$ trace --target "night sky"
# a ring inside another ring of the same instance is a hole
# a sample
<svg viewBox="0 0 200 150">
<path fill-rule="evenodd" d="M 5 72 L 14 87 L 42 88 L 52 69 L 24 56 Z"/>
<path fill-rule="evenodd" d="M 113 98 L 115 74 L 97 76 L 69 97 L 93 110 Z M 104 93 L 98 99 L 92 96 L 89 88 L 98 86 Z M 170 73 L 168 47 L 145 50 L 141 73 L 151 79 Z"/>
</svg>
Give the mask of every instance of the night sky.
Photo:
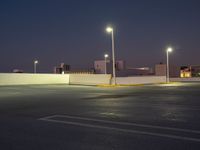
<svg viewBox="0 0 200 150">
<path fill-rule="evenodd" d="M 12 72 L 13 69 L 20 69 L 30 73 L 33 69 L 33 60 L 38 59 L 40 63 L 38 66 L 38 72 L 52 72 L 54 66 L 58 65 L 62 62 L 70 64 L 72 68 L 78 68 L 87 69 L 93 67 L 93 61 L 97 59 L 102 59 L 105 52 L 111 53 L 111 36 L 105 32 L 106 25 L 111 25 L 114 27 L 116 47 L 116 55 L 117 59 L 122 59 L 126 61 L 128 66 L 135 67 L 152 66 L 156 63 L 163 62 L 166 60 L 165 50 L 167 46 L 172 46 L 174 50 L 170 57 L 171 64 L 176 65 L 200 65 L 200 0 L 53 0 L 55 1 L 47 0 L 0 0 L 0 7 L 0 72 Z"/>
</svg>

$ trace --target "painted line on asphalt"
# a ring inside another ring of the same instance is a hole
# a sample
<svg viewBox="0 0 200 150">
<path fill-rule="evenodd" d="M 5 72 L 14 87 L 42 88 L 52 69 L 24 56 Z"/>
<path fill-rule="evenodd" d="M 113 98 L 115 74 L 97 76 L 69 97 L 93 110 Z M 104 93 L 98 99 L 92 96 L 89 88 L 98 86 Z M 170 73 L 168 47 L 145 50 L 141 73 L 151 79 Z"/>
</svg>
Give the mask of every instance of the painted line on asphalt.
<svg viewBox="0 0 200 150">
<path fill-rule="evenodd" d="M 170 127 L 157 126 L 153 125 L 140 124 L 127 122 L 112 121 L 99 119 L 88 118 L 75 116 L 63 115 L 51 115 L 53 116 L 48 116 L 40 119 L 49 119 L 57 117 L 63 117 L 65 118 L 76 119 L 89 121 L 93 121 L 105 123 L 110 123 L 120 125 L 128 125 L 140 127 L 150 128 L 157 129 L 161 129 L 174 131 L 178 131 L 190 133 L 200 134 L 200 131 L 196 130 L 183 129 Z"/>
<path fill-rule="evenodd" d="M 127 125 L 141 127 L 152 129 L 161 129 L 171 131 L 177 131 L 181 132 L 190 133 L 200 134 L 200 131 L 194 130 L 183 129 L 167 127 L 157 126 L 141 124 L 132 123 L 126 122 L 110 121 L 98 119 L 94 119 L 81 117 L 72 116 L 64 115 L 51 115 L 53 116 L 49 116 L 37 119 L 39 120 L 56 123 L 59 123 L 73 125 L 84 127 L 92 128 L 96 128 L 103 129 L 112 130 L 130 133 L 140 134 L 152 136 L 156 136 L 161 137 L 174 139 L 181 140 L 185 140 L 189 141 L 200 142 L 200 140 L 199 138 L 195 138 L 183 136 L 169 134 L 152 132 L 146 131 L 140 131 L 131 129 L 127 129 L 116 127 L 111 127 L 103 125 L 94 125 L 91 123 L 84 123 L 78 122 L 81 121 L 93 121 L 101 123 L 109 123 L 113 125 Z M 71 119 L 78 119 L 79 121 L 65 121 L 56 119 L 52 119 L 57 117 L 61 117 Z"/>
</svg>

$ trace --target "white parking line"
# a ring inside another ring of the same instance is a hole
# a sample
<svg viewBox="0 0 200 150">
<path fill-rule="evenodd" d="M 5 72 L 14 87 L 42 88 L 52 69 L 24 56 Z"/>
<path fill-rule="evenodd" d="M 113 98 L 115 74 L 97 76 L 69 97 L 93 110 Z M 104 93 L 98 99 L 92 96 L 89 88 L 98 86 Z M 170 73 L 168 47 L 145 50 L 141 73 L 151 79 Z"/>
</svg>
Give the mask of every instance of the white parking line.
<svg viewBox="0 0 200 150">
<path fill-rule="evenodd" d="M 141 131 L 130 129 L 126 129 L 118 127 L 111 127 L 103 125 L 95 125 L 91 123 L 81 123 L 80 121 L 94 121 L 98 123 L 108 123 L 114 125 L 127 125 L 131 126 L 147 128 L 152 129 L 160 129 L 164 130 L 182 132 L 189 133 L 200 134 L 200 131 L 194 130 L 183 129 L 167 127 L 156 126 L 150 125 L 140 124 L 125 122 L 111 121 L 98 119 L 94 119 L 81 117 L 72 116 L 64 115 L 54 115 L 46 117 L 45 117 L 38 119 L 40 120 L 57 123 L 67 124 L 85 127 L 94 128 L 105 129 L 118 131 L 130 133 L 140 134 L 153 136 L 157 136 L 161 137 L 170 138 L 174 139 L 191 141 L 200 142 L 200 140 L 199 138 L 195 138 L 183 136 L 167 134 L 163 133 L 158 133 L 146 131 Z M 68 119 L 73 119 L 80 120 L 78 121 L 65 121 L 57 119 L 56 118 L 56 117 L 60 117 Z"/>
<path fill-rule="evenodd" d="M 196 130 L 182 129 L 170 127 L 165 127 L 150 125 L 141 124 L 133 123 L 126 122 L 112 121 L 99 119 L 95 119 L 82 117 L 73 116 L 63 115 L 53 115 L 51 116 L 45 117 L 40 119 L 40 120 L 49 119 L 57 117 L 61 117 L 75 119 L 83 120 L 92 121 L 100 122 L 105 123 L 109 123 L 121 125 L 128 125 L 140 127 L 150 128 L 157 129 L 161 129 L 175 131 L 179 131 L 183 132 L 192 133 L 200 134 L 200 131 Z"/>
</svg>

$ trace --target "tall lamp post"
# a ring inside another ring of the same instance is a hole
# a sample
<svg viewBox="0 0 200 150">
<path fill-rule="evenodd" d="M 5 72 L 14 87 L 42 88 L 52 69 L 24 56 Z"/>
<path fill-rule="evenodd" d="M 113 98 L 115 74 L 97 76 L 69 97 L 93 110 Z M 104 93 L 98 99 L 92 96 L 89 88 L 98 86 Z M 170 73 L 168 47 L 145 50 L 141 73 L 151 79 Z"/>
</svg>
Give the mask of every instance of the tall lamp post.
<svg viewBox="0 0 200 150">
<path fill-rule="evenodd" d="M 34 60 L 34 73 L 38 72 L 37 71 L 37 68 L 38 60 Z"/>
<path fill-rule="evenodd" d="M 169 77 L 170 79 L 169 74 L 169 53 L 173 51 L 173 50 L 170 46 L 169 49 L 168 47 L 166 51 L 167 57 L 167 62 L 166 75 L 166 82 L 169 83 Z"/>
<path fill-rule="evenodd" d="M 107 58 L 110 56 L 107 54 L 104 55 L 105 63 L 105 74 L 107 74 Z"/>
<path fill-rule="evenodd" d="M 115 51 L 114 38 L 114 32 L 112 27 L 107 27 L 106 30 L 108 33 L 111 33 L 112 43 L 112 53 L 113 67 L 113 73 L 114 85 L 116 85 L 116 77 L 115 64 Z"/>
</svg>

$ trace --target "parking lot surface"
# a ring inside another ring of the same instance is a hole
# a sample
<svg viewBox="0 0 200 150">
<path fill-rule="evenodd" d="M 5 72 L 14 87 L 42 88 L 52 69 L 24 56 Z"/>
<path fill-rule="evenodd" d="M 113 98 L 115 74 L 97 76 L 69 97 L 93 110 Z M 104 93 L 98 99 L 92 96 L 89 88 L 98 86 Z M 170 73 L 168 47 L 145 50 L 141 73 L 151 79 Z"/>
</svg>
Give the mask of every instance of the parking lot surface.
<svg viewBox="0 0 200 150">
<path fill-rule="evenodd" d="M 13 86 L 0 86 L 0 149 L 5 150 L 64 150 L 68 149 L 73 150 L 149 150 L 200 150 L 200 83 L 174 83 L 168 84 L 126 87 L 106 87 L 84 86 L 54 85 L 35 85 Z"/>
</svg>

